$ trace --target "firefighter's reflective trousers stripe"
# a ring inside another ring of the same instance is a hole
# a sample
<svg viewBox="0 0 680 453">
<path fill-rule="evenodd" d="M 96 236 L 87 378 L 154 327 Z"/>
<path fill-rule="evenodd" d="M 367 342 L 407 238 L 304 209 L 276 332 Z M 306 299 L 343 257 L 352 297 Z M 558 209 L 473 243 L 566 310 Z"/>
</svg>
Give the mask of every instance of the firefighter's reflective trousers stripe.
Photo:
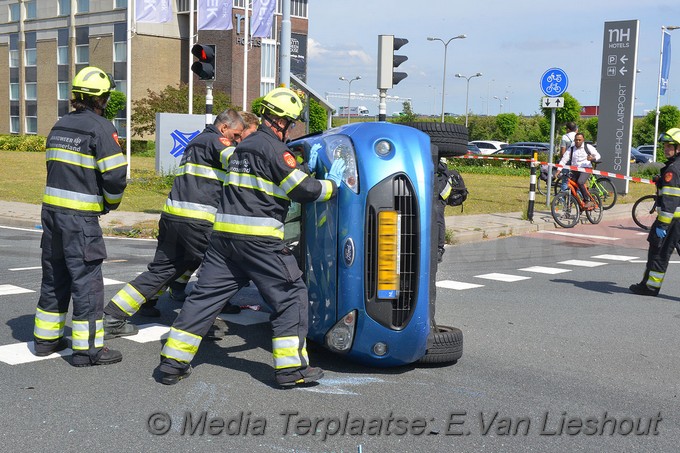
<svg viewBox="0 0 680 453">
<path fill-rule="evenodd" d="M 197 282 L 172 327 L 167 341 L 161 352 L 161 371 L 176 374 L 187 368 L 197 351 L 200 342 L 227 301 L 250 280 L 255 284 L 264 300 L 274 313 L 270 316 L 273 332 L 273 354 L 275 370 L 308 366 L 305 338 L 308 328 L 308 298 L 307 289 L 302 279 L 302 274 L 293 255 L 278 241 L 237 240 L 213 233 Z"/>
<path fill-rule="evenodd" d="M 680 242 L 680 221 L 674 219 L 668 228 L 666 237 L 660 240 L 656 235 L 655 229 L 658 221 L 654 223 L 648 236 L 649 247 L 647 264 L 643 280 L 647 287 L 653 290 L 658 290 L 661 288 L 668 266 L 670 258 Z"/>
<path fill-rule="evenodd" d="M 106 256 L 106 249 L 97 217 L 87 217 L 50 211 L 42 209 L 42 224 L 43 232 L 41 240 L 42 256 L 42 275 L 41 291 L 35 316 L 34 337 L 36 343 L 50 343 L 58 341 L 64 334 L 64 326 L 70 300 L 73 299 L 72 348 L 75 354 L 96 356 L 104 344 L 103 317 L 104 291 L 101 265 Z"/>
<path fill-rule="evenodd" d="M 160 291 L 170 284 L 187 273 L 189 277 L 193 272 L 200 265 L 208 245 L 212 227 L 204 224 L 175 221 L 162 214 L 159 223 L 159 230 L 158 243 L 153 261 L 148 266 L 148 270 L 138 276 L 119 291 L 105 308 L 105 313 L 121 318 L 129 317 L 136 313 L 144 303 L 157 297 Z"/>
</svg>

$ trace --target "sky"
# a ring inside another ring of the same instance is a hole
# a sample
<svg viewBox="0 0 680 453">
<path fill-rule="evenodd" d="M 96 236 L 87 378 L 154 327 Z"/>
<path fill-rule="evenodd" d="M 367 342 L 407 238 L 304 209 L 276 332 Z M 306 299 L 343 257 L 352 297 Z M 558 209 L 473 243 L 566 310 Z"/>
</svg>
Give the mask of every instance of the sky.
<svg viewBox="0 0 680 453">
<path fill-rule="evenodd" d="M 377 57 L 378 35 L 393 35 L 410 41 L 396 53 L 408 56 L 408 60 L 398 68 L 409 76 L 388 91 L 388 95 L 411 99 L 414 113 L 440 115 L 442 110 L 442 93 L 445 47 L 441 41 L 427 41 L 428 36 L 446 40 L 465 33 L 466 39 L 453 39 L 447 47 L 444 112 L 465 115 L 467 80 L 453 76 L 458 73 L 468 76 L 481 72 L 483 77 L 470 78 L 468 104 L 470 113 L 495 115 L 501 112 L 531 115 L 540 111 L 541 90 L 540 81 L 544 71 L 554 67 L 564 69 L 569 79 L 567 91 L 583 105 L 598 105 L 605 21 L 639 20 L 635 115 L 643 115 L 656 106 L 661 44 L 661 26 L 680 26 L 680 0 L 572 0 L 565 2 L 530 0 L 481 0 L 471 1 L 449 0 L 412 1 L 398 0 L 309 0 L 309 21 L 307 83 L 336 107 L 346 105 L 348 88 L 354 93 L 377 94 Z M 680 105 L 680 30 L 670 31 L 673 50 L 668 90 L 659 105 Z M 378 101 L 352 99 L 351 106 L 365 105 L 373 115 L 378 113 Z M 387 115 L 402 110 L 402 102 L 387 102 Z M 362 77 L 350 83 L 338 79 L 342 76 L 348 79 Z"/>
</svg>

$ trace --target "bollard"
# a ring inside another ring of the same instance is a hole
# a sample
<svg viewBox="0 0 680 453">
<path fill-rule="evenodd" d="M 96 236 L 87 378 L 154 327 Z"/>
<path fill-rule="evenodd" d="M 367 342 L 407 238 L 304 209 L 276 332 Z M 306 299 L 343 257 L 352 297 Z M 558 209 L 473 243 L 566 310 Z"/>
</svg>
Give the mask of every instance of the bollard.
<svg viewBox="0 0 680 453">
<path fill-rule="evenodd" d="M 538 160 L 538 155 L 537 151 L 534 151 L 532 160 L 530 164 L 530 184 L 529 201 L 527 215 L 529 221 L 533 222 L 533 217 L 535 197 L 536 187 L 536 168 Z"/>
</svg>

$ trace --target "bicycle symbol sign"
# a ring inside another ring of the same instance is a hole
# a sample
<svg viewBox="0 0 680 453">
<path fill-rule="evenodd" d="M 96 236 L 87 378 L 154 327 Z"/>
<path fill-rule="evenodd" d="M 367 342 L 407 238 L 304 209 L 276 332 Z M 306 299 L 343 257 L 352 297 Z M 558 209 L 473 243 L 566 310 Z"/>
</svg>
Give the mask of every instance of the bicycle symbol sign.
<svg viewBox="0 0 680 453">
<path fill-rule="evenodd" d="M 554 97 L 562 95 L 567 90 L 568 82 L 568 78 L 566 74 L 562 69 L 556 68 L 550 68 L 542 75 L 540 84 L 543 92 L 546 96 Z"/>
</svg>

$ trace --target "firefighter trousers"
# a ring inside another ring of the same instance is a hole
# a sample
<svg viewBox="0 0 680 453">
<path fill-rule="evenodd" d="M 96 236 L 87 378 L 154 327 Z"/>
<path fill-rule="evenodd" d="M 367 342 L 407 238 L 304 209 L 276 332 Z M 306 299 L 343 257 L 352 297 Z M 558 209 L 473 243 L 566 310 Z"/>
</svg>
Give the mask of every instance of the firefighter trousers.
<svg viewBox="0 0 680 453">
<path fill-rule="evenodd" d="M 36 345 L 48 346 L 57 343 L 64 334 L 65 321 L 71 298 L 73 302 L 72 331 L 72 348 L 75 355 L 89 355 L 91 360 L 97 360 L 104 343 L 103 320 L 104 288 L 101 266 L 106 256 L 106 249 L 98 218 L 93 216 L 82 216 L 51 211 L 43 208 L 41 215 L 43 232 L 41 242 L 42 279 L 40 296 L 36 310 L 34 336 Z"/>
<path fill-rule="evenodd" d="M 252 240 L 234 240 L 219 234 L 213 234 L 198 280 L 182 308 L 171 329 L 169 337 L 161 353 L 161 372 L 177 375 L 187 369 L 198 349 L 200 342 L 227 301 L 251 280 L 255 284 L 264 300 L 273 312 L 270 317 L 273 333 L 273 351 L 275 370 L 306 367 L 308 363 L 305 340 L 308 329 L 308 293 L 295 257 L 283 243 Z"/>
<path fill-rule="evenodd" d="M 649 247 L 647 263 L 645 272 L 642 282 L 649 288 L 657 291 L 661 288 L 668 266 L 670 258 L 678 246 L 680 241 L 680 222 L 674 220 L 668 228 L 666 237 L 662 239 L 657 236 L 655 230 L 659 223 L 654 221 L 648 236 Z"/>
<path fill-rule="evenodd" d="M 187 272 L 197 269 L 200 265 L 208 245 L 212 227 L 201 223 L 190 223 L 174 221 L 162 215 L 159 222 L 159 230 L 158 243 L 153 261 L 148 266 L 148 270 L 138 276 L 119 291 L 111 300 L 104 310 L 106 314 L 119 318 L 124 318 L 134 315 L 145 302 L 155 299 L 160 291 Z"/>
</svg>

